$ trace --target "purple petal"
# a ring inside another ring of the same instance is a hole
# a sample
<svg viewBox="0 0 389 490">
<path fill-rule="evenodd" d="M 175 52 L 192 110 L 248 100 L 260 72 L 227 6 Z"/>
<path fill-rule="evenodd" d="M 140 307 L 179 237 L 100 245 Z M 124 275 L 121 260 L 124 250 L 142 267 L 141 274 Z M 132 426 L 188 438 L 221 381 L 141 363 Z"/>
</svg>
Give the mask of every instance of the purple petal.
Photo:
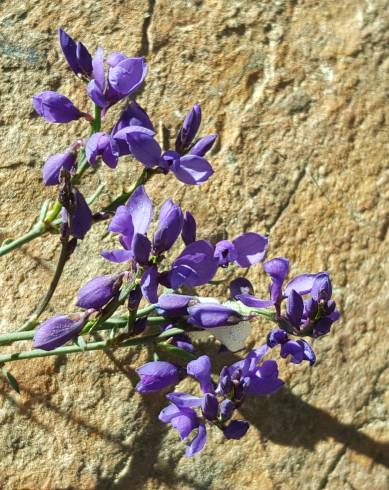
<svg viewBox="0 0 389 490">
<path fill-rule="evenodd" d="M 231 282 L 229 288 L 230 286 L 230 296 L 233 300 L 234 299 L 239 295 L 252 295 L 254 294 L 254 290 L 252 285 L 250 281 L 247 279 L 243 277 L 238 277 Z"/>
<path fill-rule="evenodd" d="M 157 292 L 158 288 L 158 274 L 156 266 L 150 266 L 144 273 L 142 277 L 141 283 L 141 287 L 143 295 L 149 303 L 153 304 L 158 302 L 158 296 Z"/>
<path fill-rule="evenodd" d="M 107 59 L 107 63 L 110 67 L 114 67 L 120 63 L 122 61 L 128 58 L 127 56 L 119 52 L 113 52 L 111 53 L 110 53 Z"/>
<path fill-rule="evenodd" d="M 177 239 L 181 232 L 183 224 L 183 214 L 179 205 L 173 203 L 173 201 L 169 199 L 161 206 L 158 228 L 153 237 L 153 248 L 156 254 L 159 254 L 170 249 Z"/>
<path fill-rule="evenodd" d="M 327 272 L 323 272 L 316 275 L 316 277 L 312 285 L 311 295 L 314 300 L 319 301 L 323 300 L 324 301 L 329 301 L 332 295 L 332 285 L 329 276 Z"/>
<path fill-rule="evenodd" d="M 63 54 L 67 61 L 70 67 L 75 74 L 79 74 L 80 72 L 79 66 L 76 53 L 77 47 L 75 41 L 63 30 L 60 28 L 57 30 L 60 44 Z"/>
<path fill-rule="evenodd" d="M 39 327 L 34 336 L 33 347 L 37 349 L 41 349 L 49 351 L 61 346 L 78 335 L 84 324 L 84 320 L 75 321 L 70 319 L 67 315 L 57 315 L 47 320 Z"/>
<path fill-rule="evenodd" d="M 144 58 L 140 57 L 141 58 L 126 58 L 122 60 L 112 68 L 110 68 L 108 76 L 109 83 L 113 90 L 119 94 L 121 98 L 129 95 L 139 89 L 145 78 L 147 73 L 147 65 Z"/>
<path fill-rule="evenodd" d="M 97 276 L 89 281 L 80 289 L 78 293 L 76 305 L 82 308 L 87 309 L 91 308 L 99 310 L 111 300 L 119 289 L 115 287 L 118 283 L 118 279 L 117 275 L 100 275 L 102 276 Z"/>
<path fill-rule="evenodd" d="M 282 344 L 288 341 L 288 335 L 286 331 L 281 329 L 276 329 L 271 331 L 268 335 L 267 340 L 267 345 L 272 348 L 279 344 Z"/>
<path fill-rule="evenodd" d="M 104 91 L 98 84 L 95 80 L 92 80 L 88 83 L 87 90 L 88 95 L 95 104 L 101 108 L 105 108 L 110 104 L 105 96 Z"/>
<path fill-rule="evenodd" d="M 199 156 L 203 157 L 212 147 L 217 138 L 217 134 L 213 134 L 204 137 L 198 140 L 193 146 L 190 150 L 190 154 Z"/>
<path fill-rule="evenodd" d="M 134 101 L 131 101 L 124 111 L 122 113 L 119 120 L 115 126 L 112 131 L 112 135 L 115 135 L 120 130 L 129 126 L 137 126 L 144 127 L 154 132 L 155 132 L 154 128 L 147 114 L 141 106 Z"/>
<path fill-rule="evenodd" d="M 131 243 L 134 232 L 134 227 L 130 211 L 127 206 L 123 206 L 118 207 L 112 219 L 108 228 L 109 232 L 119 233 L 129 238 Z"/>
<path fill-rule="evenodd" d="M 177 137 L 176 144 L 176 150 L 180 152 L 183 149 L 187 148 L 191 143 L 196 135 L 201 123 L 201 108 L 199 104 L 195 104 L 188 113 L 185 118 L 181 129 Z"/>
<path fill-rule="evenodd" d="M 76 153 L 69 151 L 64 153 L 52 155 L 46 161 L 43 168 L 43 178 L 45 185 L 54 185 L 59 184 L 59 180 L 61 169 L 64 168 L 69 171 L 70 171 L 75 164 L 76 158 Z"/>
<path fill-rule="evenodd" d="M 188 245 L 196 240 L 196 223 L 194 218 L 192 214 L 188 211 L 186 211 L 184 217 L 183 227 L 182 230 L 181 235 L 185 245 Z"/>
<path fill-rule="evenodd" d="M 217 399 L 215 395 L 210 393 L 206 393 L 202 400 L 202 404 L 201 405 L 203 414 L 207 419 L 212 421 L 216 419 L 218 414 L 219 404 Z"/>
<path fill-rule="evenodd" d="M 136 370 L 141 379 L 136 388 L 137 391 L 143 393 L 156 391 L 176 383 L 179 381 L 179 375 L 177 367 L 169 362 L 161 361 L 154 361 L 145 364 Z"/>
<path fill-rule="evenodd" d="M 297 276 L 287 283 L 284 293 L 286 297 L 290 294 L 291 290 L 293 289 L 301 295 L 304 295 L 310 292 L 317 274 L 310 274 L 302 274 Z"/>
<path fill-rule="evenodd" d="M 77 42 L 76 53 L 79 69 L 82 74 L 87 78 L 91 77 L 93 72 L 92 57 L 86 47 L 80 42 Z"/>
<path fill-rule="evenodd" d="M 189 303 L 193 298 L 193 297 L 185 295 L 173 294 L 164 294 L 159 297 L 157 308 L 158 313 L 164 316 L 171 317 L 182 316 L 187 314 L 187 307 Z"/>
<path fill-rule="evenodd" d="M 201 389 L 205 393 L 213 393 L 214 391 L 213 384 L 211 378 L 211 362 L 208 356 L 204 355 L 193 361 L 190 361 L 187 365 L 187 374 L 193 377 L 199 381 Z"/>
<path fill-rule="evenodd" d="M 132 194 L 127 203 L 126 206 L 128 209 L 132 218 L 135 233 L 146 234 L 153 215 L 153 209 L 151 201 L 145 191 L 144 186 L 139 186 Z"/>
<path fill-rule="evenodd" d="M 85 199 L 81 193 L 76 189 L 74 190 L 75 200 L 75 208 L 73 212 L 71 222 L 70 228 L 70 232 L 75 238 L 83 239 L 86 233 L 88 232 L 92 225 L 93 219 L 92 213 Z"/>
<path fill-rule="evenodd" d="M 229 399 L 225 399 L 221 402 L 220 407 L 220 414 L 222 419 L 224 420 L 228 420 L 232 415 L 234 411 L 235 407 L 233 402 Z"/>
<path fill-rule="evenodd" d="M 237 257 L 237 253 L 235 245 L 230 241 L 226 240 L 222 240 L 217 243 L 215 247 L 214 257 L 218 260 L 218 266 L 225 267 L 229 265 L 229 263 L 236 261 Z"/>
<path fill-rule="evenodd" d="M 50 122 L 57 123 L 66 123 L 81 118 L 83 115 L 73 104 L 68 98 L 54 91 L 45 91 L 33 97 L 33 106 L 36 112 Z"/>
<path fill-rule="evenodd" d="M 207 160 L 201 157 L 194 155 L 186 155 L 182 157 L 176 162 L 172 169 L 177 179 L 186 184 L 193 185 L 197 185 L 202 183 L 208 180 L 213 173 L 213 169 Z"/>
<path fill-rule="evenodd" d="M 268 261 L 263 264 L 263 268 L 266 273 L 271 276 L 272 279 L 275 279 L 279 282 L 283 283 L 288 273 L 289 269 L 289 262 L 287 258 L 282 257 L 278 257 Z"/>
<path fill-rule="evenodd" d="M 171 419 L 171 425 L 178 431 L 179 435 L 182 440 L 186 439 L 194 429 L 198 427 L 199 423 L 196 414 L 192 411 L 184 411 L 178 416 Z"/>
<path fill-rule="evenodd" d="M 249 428 L 249 424 L 247 421 L 243 420 L 233 420 L 223 431 L 224 434 L 227 439 L 235 439 L 237 440 L 242 438 L 247 432 Z"/>
<path fill-rule="evenodd" d="M 241 267 L 249 267 L 249 266 L 259 262 L 264 258 L 268 245 L 268 238 L 262 235 L 253 232 L 249 232 L 241 235 L 234 240 L 233 241 L 236 250 L 237 256 L 236 260 L 237 264 Z"/>
<path fill-rule="evenodd" d="M 180 408 L 184 408 L 200 406 L 202 403 L 202 397 L 194 396 L 186 393 L 178 392 L 172 392 L 165 396 L 173 403 L 173 404 Z"/>
<path fill-rule="evenodd" d="M 105 89 L 105 83 L 104 60 L 104 52 L 102 48 L 97 48 L 95 55 L 92 60 L 93 74 L 93 78 L 98 89 L 103 93 Z"/>
<path fill-rule="evenodd" d="M 128 250 L 125 250 L 119 249 L 117 250 L 104 250 L 99 254 L 107 260 L 108 260 L 112 262 L 119 263 L 128 261 L 132 259 L 133 257 L 132 251 Z"/>
<path fill-rule="evenodd" d="M 114 139 L 127 142 L 130 151 L 136 159 L 142 163 L 146 168 L 151 168 L 158 164 L 161 156 L 161 148 L 154 138 L 155 132 L 147 128 L 139 126 L 129 126 L 120 130 L 114 135 Z"/>
<path fill-rule="evenodd" d="M 274 301 L 270 300 L 262 300 L 250 295 L 246 294 L 236 295 L 236 299 L 240 301 L 245 305 L 249 307 L 256 308 L 269 308 L 273 306 L 274 305 Z"/>
<path fill-rule="evenodd" d="M 205 445 L 206 441 L 206 428 L 204 424 L 200 424 L 198 428 L 198 433 L 191 442 L 186 448 L 186 453 L 185 453 L 187 457 L 191 457 L 192 456 L 203 449 Z"/>
<path fill-rule="evenodd" d="M 149 239 L 144 235 L 136 233 L 133 240 L 132 247 L 133 254 L 136 262 L 142 265 L 147 265 L 148 263 L 151 250 L 151 243 Z"/>
<path fill-rule="evenodd" d="M 238 323 L 242 320 L 242 316 L 236 311 L 230 308 L 220 304 L 210 303 L 200 303 L 188 308 L 189 317 L 188 320 L 189 323 L 203 328 L 210 328 L 233 325 Z"/>
<path fill-rule="evenodd" d="M 292 289 L 289 294 L 287 304 L 287 315 L 288 319 L 293 326 L 298 327 L 300 326 L 303 313 L 304 309 L 304 304 L 302 296 Z"/>
<path fill-rule="evenodd" d="M 166 423 L 170 423 L 171 420 L 175 417 L 179 416 L 181 413 L 180 409 L 174 404 L 169 404 L 168 406 L 163 409 L 160 413 L 158 417 L 162 422 Z"/>
</svg>

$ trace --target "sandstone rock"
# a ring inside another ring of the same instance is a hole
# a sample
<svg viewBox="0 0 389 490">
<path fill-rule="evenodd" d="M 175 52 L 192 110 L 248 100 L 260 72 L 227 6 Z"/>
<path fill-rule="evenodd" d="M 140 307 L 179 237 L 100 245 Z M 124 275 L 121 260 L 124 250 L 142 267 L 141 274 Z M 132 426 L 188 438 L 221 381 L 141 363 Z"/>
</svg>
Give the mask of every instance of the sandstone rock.
<svg viewBox="0 0 389 490">
<path fill-rule="evenodd" d="M 225 441 L 216 430 L 211 432 L 205 451 L 195 458 L 186 460 L 176 433 L 168 430 L 155 419 L 165 402 L 162 395 L 140 396 L 133 391 L 138 378 L 133 370 L 151 354 L 139 349 L 16 363 L 9 368 L 21 385 L 20 397 L 1 383 L 0 418 L 0 487 L 6 490 L 23 489 L 292 489 L 386 489 L 388 485 L 387 399 L 384 395 L 388 380 L 386 321 L 387 315 L 388 200 L 387 87 L 388 4 L 383 0 L 325 0 L 321 2 L 220 0 L 155 0 L 46 2 L 35 0 L 19 4 L 6 0 L 0 5 L 0 38 L 2 111 L 0 116 L 1 158 L 0 239 L 16 236 L 30 227 L 43 200 L 55 194 L 41 185 L 41 165 L 47 156 L 71 143 L 83 129 L 82 123 L 51 125 L 36 117 L 31 107 L 31 95 L 43 90 L 59 90 L 84 108 L 88 101 L 67 69 L 56 42 L 55 28 L 60 25 L 93 50 L 99 44 L 106 49 L 147 56 L 150 68 L 147 84 L 140 99 L 157 125 L 162 120 L 172 139 L 187 109 L 198 100 L 204 113 L 203 132 L 219 132 L 219 141 L 211 157 L 216 174 L 207 184 L 198 188 L 186 188 L 170 177 L 149 183 L 148 190 L 158 204 L 168 196 L 179 201 L 198 218 L 202 236 L 216 240 L 250 230 L 270 233 L 269 257 L 285 254 L 293 265 L 292 273 L 314 270 L 330 270 L 343 317 L 328 337 L 314 343 L 319 363 L 313 368 L 280 364 L 287 388 L 269 399 L 255 400 L 241 412 L 253 425 L 243 441 Z M 35 241 L 1 259 L 1 332 L 14 330 L 30 315 L 50 280 L 58 248 L 56 236 Z M 102 222 L 87 236 L 71 259 L 47 315 L 74 308 L 74 292 L 94 274 L 116 270 L 99 257 L 102 236 L 105 248 L 111 241 Z M 112 196 L 120 185 L 127 186 L 139 169 L 130 158 L 114 173 L 105 168 L 82 186 L 88 195 L 102 181 Z M 258 265 L 247 273 L 259 292 L 267 283 Z M 263 343 L 267 326 L 258 322 L 250 342 Z M 226 295 L 225 285 L 213 288 L 213 295 Z M 220 367 L 232 357 L 225 354 L 219 361 Z M 219 275 L 232 279 L 236 269 Z"/>
</svg>

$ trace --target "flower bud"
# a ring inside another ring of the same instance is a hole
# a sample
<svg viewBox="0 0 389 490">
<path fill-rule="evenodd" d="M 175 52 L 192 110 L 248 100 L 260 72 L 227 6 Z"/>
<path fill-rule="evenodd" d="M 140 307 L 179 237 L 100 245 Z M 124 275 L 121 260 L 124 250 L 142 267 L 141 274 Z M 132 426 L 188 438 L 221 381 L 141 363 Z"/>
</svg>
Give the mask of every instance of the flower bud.
<svg viewBox="0 0 389 490">
<path fill-rule="evenodd" d="M 66 315 L 57 315 L 45 321 L 37 330 L 34 336 L 33 345 L 34 348 L 49 351 L 61 346 L 78 335 L 82 328 L 85 322 L 85 316 L 78 320 L 72 320 Z"/>
<path fill-rule="evenodd" d="M 104 306 L 114 297 L 118 290 L 121 282 L 121 277 L 117 275 L 100 275 L 102 276 L 97 276 L 89 281 L 79 290 L 76 305 L 82 308 L 87 309 L 92 308 L 96 310 L 100 310 Z"/>
<path fill-rule="evenodd" d="M 211 303 L 201 303 L 188 308 L 189 317 L 188 320 L 189 323 L 203 328 L 209 328 L 233 325 L 239 323 L 243 318 L 241 314 L 232 309 L 219 304 Z"/>
<path fill-rule="evenodd" d="M 176 151 L 181 152 L 188 147 L 189 147 L 196 135 L 201 123 L 201 108 L 199 104 L 195 104 L 186 116 L 180 131 L 177 136 L 176 143 Z"/>
<path fill-rule="evenodd" d="M 246 433 L 249 427 L 249 423 L 247 421 L 243 420 L 233 420 L 223 431 L 226 438 L 229 439 L 239 439 L 243 437 Z"/>
<path fill-rule="evenodd" d="M 313 283 L 311 293 L 312 298 L 319 302 L 324 301 L 326 302 L 330 300 L 332 293 L 332 287 L 330 279 L 328 273 L 323 272 L 317 275 Z"/>
<path fill-rule="evenodd" d="M 226 399 L 221 402 L 220 407 L 220 413 L 222 420 L 226 420 L 230 419 L 232 415 L 235 408 L 234 404 L 230 399 Z"/>
<path fill-rule="evenodd" d="M 210 393 L 205 394 L 205 395 L 202 400 L 202 404 L 201 406 L 204 417 L 211 421 L 216 420 L 218 413 L 218 409 L 219 405 L 216 396 Z"/>
<path fill-rule="evenodd" d="M 181 235 L 185 245 L 188 245 L 196 240 L 196 223 L 194 218 L 190 212 L 186 210 L 184 217 L 183 225 Z"/>
<path fill-rule="evenodd" d="M 204 156 L 212 147 L 217 137 L 216 133 L 212 135 L 209 135 L 202 138 L 197 141 L 190 150 L 190 154 L 200 156 Z"/>
<path fill-rule="evenodd" d="M 136 370 L 141 379 L 136 388 L 137 391 L 143 393 L 156 391 L 176 383 L 179 381 L 179 373 L 177 367 L 169 362 L 161 361 L 154 361 L 145 364 Z"/>
<path fill-rule="evenodd" d="M 36 112 L 50 122 L 57 123 L 67 123 L 71 121 L 76 120 L 84 116 L 84 114 L 78 110 L 68 98 L 54 91 L 45 91 L 33 97 L 33 106 Z"/>
<path fill-rule="evenodd" d="M 43 167 L 43 178 L 45 185 L 54 185 L 59 184 L 60 173 L 62 168 L 69 171 L 75 166 L 76 158 L 76 153 L 72 151 L 66 151 L 68 152 L 53 155 L 48 158 L 45 163 Z"/>
<path fill-rule="evenodd" d="M 161 207 L 159 219 L 158 228 L 153 237 L 153 247 L 156 254 L 159 254 L 170 249 L 180 234 L 182 229 L 184 220 L 182 211 L 179 205 L 173 203 L 173 201 L 169 199 Z"/>
</svg>

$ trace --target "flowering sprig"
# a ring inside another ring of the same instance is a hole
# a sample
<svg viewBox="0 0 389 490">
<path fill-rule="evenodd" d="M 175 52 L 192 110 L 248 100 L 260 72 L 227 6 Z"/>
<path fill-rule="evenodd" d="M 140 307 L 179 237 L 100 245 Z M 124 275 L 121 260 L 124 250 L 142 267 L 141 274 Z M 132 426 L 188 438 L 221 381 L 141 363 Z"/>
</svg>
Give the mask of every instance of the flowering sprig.
<svg viewBox="0 0 389 490">
<path fill-rule="evenodd" d="M 89 125 L 89 136 L 81 135 L 60 152 L 49 157 L 43 165 L 43 181 L 46 186 L 58 186 L 58 199 L 50 209 L 48 201 L 42 207 L 37 223 L 27 234 L 0 247 L 0 256 L 46 233 L 59 233 L 61 248 L 54 276 L 46 295 L 20 331 L 0 335 L 0 345 L 5 346 L 21 341 L 32 340 L 32 350 L 0 355 L 0 365 L 7 381 L 18 391 L 17 381 L 5 368 L 6 362 L 98 350 L 124 348 L 148 344 L 154 358 L 136 369 L 140 379 L 135 389 L 142 394 L 163 390 L 170 404 L 160 411 L 159 420 L 177 430 L 181 439 L 187 441 L 186 456 L 192 456 L 204 448 L 208 430 L 220 430 L 227 439 L 240 439 L 246 434 L 250 424 L 236 415 L 243 403 L 249 403 L 250 396 L 268 396 L 282 388 L 277 361 L 278 356 L 293 363 L 314 366 L 317 357 L 307 338 L 315 339 L 327 334 L 340 315 L 332 298 L 332 285 L 328 272 L 299 274 L 284 285 L 289 269 L 289 261 L 281 256 L 264 262 L 269 246 L 269 237 L 252 231 L 214 243 L 203 237 L 191 212 L 182 210 L 179 204 L 167 198 L 157 213 L 144 185 L 154 176 L 172 174 L 185 185 L 198 185 L 207 181 L 214 172 L 206 157 L 218 137 L 214 134 L 198 137 L 202 114 L 200 104 L 193 104 L 177 132 L 173 148 L 163 150 L 157 140 L 153 123 L 147 113 L 134 98 L 144 81 L 148 70 L 145 59 L 114 52 L 105 57 L 101 47 L 93 57 L 83 44 L 74 40 L 64 30 L 58 29 L 60 46 L 71 71 L 86 84 L 86 91 L 93 104 L 93 115 L 77 107 L 65 95 L 47 90 L 33 97 L 33 106 L 38 115 L 52 123 L 70 123 L 83 118 Z M 108 231 L 115 235 L 120 245 L 113 249 L 100 251 L 102 256 L 118 269 L 111 274 L 100 274 L 86 280 L 77 294 L 74 312 L 56 314 L 39 325 L 39 319 L 49 304 L 68 260 L 95 222 L 109 220 Z M 80 188 L 89 168 L 96 169 L 101 160 L 112 170 L 129 154 L 143 169 L 134 183 L 104 208 L 96 211 L 91 208 L 101 189 L 87 199 Z M 241 360 L 223 368 L 215 380 L 212 376 L 212 359 L 198 351 L 198 338 L 213 336 L 220 344 L 220 350 L 240 351 L 246 348 L 246 340 L 260 317 L 271 325 L 260 346 L 249 351 Z M 250 280 L 239 276 L 231 282 L 226 300 L 200 295 L 193 289 L 207 286 L 227 268 L 249 268 L 257 265 L 270 279 L 268 299 L 257 298 Z M 124 99 L 126 104 L 112 128 L 101 128 L 107 111 Z M 199 384 L 195 395 L 175 388 L 185 378 L 191 378 Z"/>
</svg>

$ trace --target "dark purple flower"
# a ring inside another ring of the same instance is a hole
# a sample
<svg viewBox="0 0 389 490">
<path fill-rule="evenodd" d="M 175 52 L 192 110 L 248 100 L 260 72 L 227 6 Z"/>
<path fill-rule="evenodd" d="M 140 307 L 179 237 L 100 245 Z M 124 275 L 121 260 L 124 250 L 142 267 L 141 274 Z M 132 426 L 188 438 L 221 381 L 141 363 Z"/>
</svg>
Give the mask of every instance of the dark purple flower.
<svg viewBox="0 0 389 490">
<path fill-rule="evenodd" d="M 190 150 L 189 154 L 200 156 L 204 156 L 212 147 L 217 138 L 217 134 L 213 134 L 201 138 L 194 144 Z"/>
<path fill-rule="evenodd" d="M 57 123 L 67 123 L 85 116 L 85 114 L 78 110 L 68 98 L 54 91 L 46 91 L 33 96 L 33 106 L 36 112 L 50 122 Z"/>
<path fill-rule="evenodd" d="M 230 419 L 233 413 L 235 408 L 234 404 L 229 398 L 223 400 L 220 404 L 220 415 L 221 417 L 224 421 Z"/>
<path fill-rule="evenodd" d="M 149 303 L 153 304 L 158 302 L 158 296 L 157 292 L 158 288 L 158 274 L 156 266 L 150 266 L 144 273 L 141 280 L 141 288 L 143 295 Z"/>
<path fill-rule="evenodd" d="M 141 379 L 136 388 L 137 391 L 142 393 L 158 391 L 168 386 L 175 384 L 179 381 L 179 373 L 177 367 L 169 362 L 161 361 L 154 361 L 145 364 L 136 370 Z"/>
<path fill-rule="evenodd" d="M 299 364 L 306 359 L 312 365 L 315 363 L 316 359 L 315 353 L 309 344 L 304 339 L 290 340 L 288 335 L 283 329 L 277 329 L 270 332 L 268 336 L 267 343 L 272 349 L 277 345 L 281 345 L 280 355 L 284 358 L 291 356 L 291 363 Z"/>
<path fill-rule="evenodd" d="M 265 236 L 252 232 L 239 235 L 235 240 L 231 241 L 224 240 L 217 243 L 215 247 L 215 256 L 218 260 L 219 266 L 226 267 L 229 263 L 234 262 L 241 267 L 248 267 L 262 260 L 265 256 L 268 245 L 268 240 Z"/>
<path fill-rule="evenodd" d="M 249 423 L 247 421 L 243 420 L 234 420 L 230 422 L 228 426 L 224 428 L 223 432 L 226 438 L 229 439 L 241 439 L 247 432 L 249 427 Z"/>
<path fill-rule="evenodd" d="M 91 211 L 81 192 L 77 191 L 79 190 L 75 188 L 73 189 L 74 203 L 70 220 L 70 234 L 76 238 L 83 239 L 84 237 L 91 227 L 93 222 L 93 216 Z M 61 217 L 63 222 L 68 222 L 68 214 L 65 208 L 62 208 Z"/>
<path fill-rule="evenodd" d="M 304 310 L 304 302 L 302 296 L 292 289 L 288 297 L 287 304 L 287 317 L 290 323 L 295 327 L 300 327 L 301 322 Z"/>
<path fill-rule="evenodd" d="M 85 317 L 75 320 L 70 319 L 67 315 L 57 315 L 45 321 L 37 330 L 34 336 L 33 347 L 37 349 L 42 349 L 48 351 L 52 350 L 61 346 L 70 340 L 74 339 L 80 332 L 85 322 Z"/>
<path fill-rule="evenodd" d="M 177 239 L 181 232 L 184 220 L 182 211 L 179 205 L 173 203 L 173 201 L 169 199 L 161 207 L 157 231 L 154 233 L 153 240 L 153 250 L 158 255 L 170 249 Z"/>
<path fill-rule="evenodd" d="M 223 305 L 214 303 L 199 303 L 188 308 L 189 317 L 188 320 L 189 323 L 203 328 L 211 328 L 232 325 L 239 323 L 243 318 L 239 312 Z"/>
<path fill-rule="evenodd" d="M 43 167 L 43 178 L 45 185 L 54 185 L 59 184 L 60 173 L 63 167 L 66 171 L 70 171 L 75 165 L 77 155 L 75 151 L 68 150 L 67 152 L 50 156 L 46 161 Z"/>
<path fill-rule="evenodd" d="M 179 154 L 184 150 L 189 147 L 196 135 L 200 126 L 201 122 L 201 108 L 199 104 L 195 104 L 188 113 L 185 118 L 182 126 L 177 136 L 176 141 L 176 150 Z"/>
<path fill-rule="evenodd" d="M 151 243 L 149 239 L 145 235 L 138 233 L 136 233 L 133 239 L 132 244 L 132 249 L 134 258 L 137 263 L 141 265 L 146 265 L 148 264 L 151 251 Z"/>
<path fill-rule="evenodd" d="M 63 30 L 60 28 L 57 30 L 62 51 L 72 71 L 78 76 L 82 76 L 86 78 L 90 78 L 93 70 L 92 63 L 92 58 L 86 47 L 80 42 L 76 42 Z"/>
<path fill-rule="evenodd" d="M 184 215 L 184 220 L 181 235 L 185 245 L 188 245 L 196 240 L 196 223 L 194 218 L 192 214 L 188 211 L 186 211 Z"/>
<path fill-rule="evenodd" d="M 101 276 L 97 276 L 89 281 L 79 290 L 76 305 L 82 308 L 87 309 L 91 308 L 96 310 L 100 310 L 105 305 L 114 297 L 118 290 L 120 285 L 120 275 L 103 275 Z"/>
<path fill-rule="evenodd" d="M 106 133 L 102 132 L 97 132 L 92 135 L 88 140 L 85 147 L 85 151 L 86 157 L 88 161 L 91 165 L 94 165 L 98 156 L 101 156 L 104 162 L 111 168 L 115 168 L 118 162 L 118 158 L 120 154 L 118 144 L 114 138 L 110 135 Z"/>
<path fill-rule="evenodd" d="M 211 421 L 216 420 L 218 415 L 219 404 L 217 399 L 215 395 L 211 393 L 206 393 L 203 398 L 201 406 L 202 412 L 205 418 Z"/>
<path fill-rule="evenodd" d="M 177 289 L 184 285 L 191 287 L 199 286 L 204 284 L 211 280 L 215 274 L 218 266 L 217 259 L 214 258 L 214 248 L 208 241 L 202 240 L 194 242 L 187 246 L 177 259 L 173 262 L 171 270 L 168 275 L 168 281 L 173 289 Z"/>
</svg>

